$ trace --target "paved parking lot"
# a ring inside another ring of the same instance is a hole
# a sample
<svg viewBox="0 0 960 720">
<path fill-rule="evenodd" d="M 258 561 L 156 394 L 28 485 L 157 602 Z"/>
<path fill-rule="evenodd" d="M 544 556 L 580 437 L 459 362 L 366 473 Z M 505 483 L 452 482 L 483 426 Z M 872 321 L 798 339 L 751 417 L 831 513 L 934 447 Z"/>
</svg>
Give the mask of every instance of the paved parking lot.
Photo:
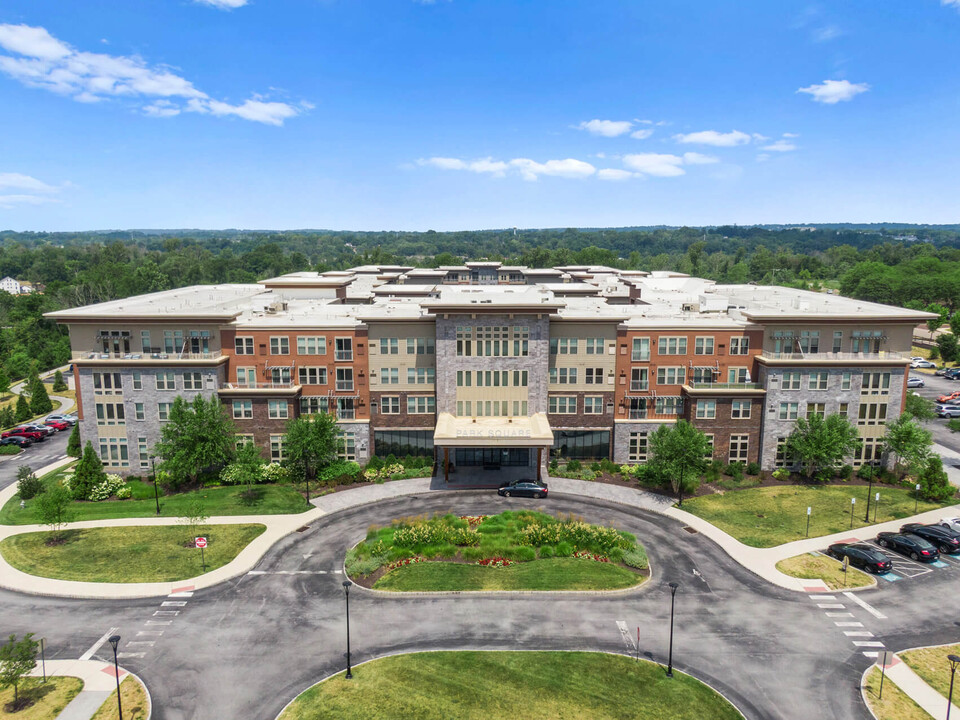
<svg viewBox="0 0 960 720">
<path fill-rule="evenodd" d="M 960 433 L 954 433 L 946 427 L 947 420 L 938 418 L 924 425 L 932 432 L 934 443 L 942 447 L 938 450 L 954 485 L 960 485 Z M 928 373 L 911 370 L 910 376 L 922 378 L 926 386 L 922 388 L 911 388 L 908 392 L 914 392 L 935 402 L 937 397 L 960 390 L 960 381 L 953 381 Z"/>
</svg>

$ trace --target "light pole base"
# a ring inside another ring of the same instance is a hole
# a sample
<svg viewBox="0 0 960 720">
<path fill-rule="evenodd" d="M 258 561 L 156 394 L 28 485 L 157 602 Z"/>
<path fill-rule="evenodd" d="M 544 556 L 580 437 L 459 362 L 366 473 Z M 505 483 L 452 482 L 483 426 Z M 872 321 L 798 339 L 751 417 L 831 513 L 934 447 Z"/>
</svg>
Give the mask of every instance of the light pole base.
<svg viewBox="0 0 960 720">
<path fill-rule="evenodd" d="M 352 679 L 352 674 L 349 670 L 345 675 L 345 679 Z"/>
</svg>

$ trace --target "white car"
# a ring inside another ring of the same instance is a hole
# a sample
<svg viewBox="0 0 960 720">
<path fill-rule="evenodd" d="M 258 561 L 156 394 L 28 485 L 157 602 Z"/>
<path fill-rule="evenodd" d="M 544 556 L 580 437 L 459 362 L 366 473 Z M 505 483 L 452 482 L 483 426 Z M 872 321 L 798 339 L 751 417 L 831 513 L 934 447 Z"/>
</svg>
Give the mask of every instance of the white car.
<svg viewBox="0 0 960 720">
<path fill-rule="evenodd" d="M 917 387 L 922 388 L 926 385 L 925 384 L 923 379 L 916 377 L 909 377 L 907 381 L 907 388 L 915 388 Z"/>
<path fill-rule="evenodd" d="M 938 524 L 942 526 L 960 533 L 960 518 L 956 517 L 950 517 L 948 518 L 941 518 Z"/>
<path fill-rule="evenodd" d="M 51 414 L 44 419 L 44 421 L 52 421 L 65 422 L 71 425 L 75 425 L 78 420 L 77 416 L 70 414 Z"/>
<path fill-rule="evenodd" d="M 911 362 L 927 359 L 926 358 L 919 356 L 913 356 L 910 358 Z"/>
<path fill-rule="evenodd" d="M 936 364 L 927 360 L 920 358 L 912 361 L 911 366 L 913 368 L 923 368 L 934 369 L 937 367 Z"/>
</svg>

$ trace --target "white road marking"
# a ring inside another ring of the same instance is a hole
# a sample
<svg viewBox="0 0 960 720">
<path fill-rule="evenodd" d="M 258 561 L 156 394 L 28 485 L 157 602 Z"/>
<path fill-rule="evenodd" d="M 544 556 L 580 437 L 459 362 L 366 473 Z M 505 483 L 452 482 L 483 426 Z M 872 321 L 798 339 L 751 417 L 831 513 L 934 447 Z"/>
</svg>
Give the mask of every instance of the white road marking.
<svg viewBox="0 0 960 720">
<path fill-rule="evenodd" d="M 149 620 L 145 622 L 145 625 L 150 626 L 168 626 L 172 624 L 172 621 L 168 620 L 164 621 L 159 621 Z"/>
<path fill-rule="evenodd" d="M 836 600 L 836 597 L 832 595 L 812 595 L 808 596 L 813 600 L 826 601 L 832 601 Z"/>
<path fill-rule="evenodd" d="M 143 658 L 146 654 L 142 652 L 117 652 L 117 659 L 130 658 Z"/>
<path fill-rule="evenodd" d="M 876 651 L 863 651 L 862 653 L 865 657 L 872 658 L 877 658 L 880 652 Z"/>
<path fill-rule="evenodd" d="M 887 619 L 887 617 L 883 614 L 861 599 L 853 593 L 849 592 L 842 593 L 847 597 L 879 619 Z"/>
<path fill-rule="evenodd" d="M 176 617 L 181 612 L 178 610 L 158 610 L 153 613 L 154 617 Z"/>
<path fill-rule="evenodd" d="M 636 646 L 633 639 L 625 622 L 623 621 L 615 621 L 621 634 L 628 651 L 634 651 Z"/>
<path fill-rule="evenodd" d="M 138 636 L 162 636 L 163 631 L 139 631 L 135 634 Z"/>
<path fill-rule="evenodd" d="M 854 621 L 850 622 L 835 622 L 836 627 L 863 627 L 863 623 Z"/>
<path fill-rule="evenodd" d="M 171 593 L 168 597 L 173 598 L 188 598 L 193 596 L 193 591 L 182 591 L 178 592 Z"/>
<path fill-rule="evenodd" d="M 247 573 L 249 575 L 324 575 L 328 574 L 328 571 L 322 570 L 284 570 L 274 571 L 252 570 Z M 340 571 L 334 571 L 334 574 L 340 574 Z"/>
<path fill-rule="evenodd" d="M 877 641 L 854 641 L 853 644 L 858 647 L 882 647 L 885 645 L 881 642 Z"/>
<path fill-rule="evenodd" d="M 846 617 L 854 617 L 854 614 L 849 612 L 828 612 L 824 614 L 829 618 Z"/>
<path fill-rule="evenodd" d="M 140 646 L 147 647 L 151 647 L 155 645 L 155 641 L 130 641 L 127 643 L 127 647 L 135 647 L 133 646 L 142 647 Z"/>
<path fill-rule="evenodd" d="M 822 609 L 844 609 L 845 605 L 837 603 L 821 603 L 816 606 Z"/>
<path fill-rule="evenodd" d="M 165 601 L 161 603 L 161 607 L 181 607 L 186 605 L 188 603 L 185 601 Z"/>
<path fill-rule="evenodd" d="M 848 637 L 874 637 L 873 633 L 869 631 L 844 631 L 844 635 Z"/>
<path fill-rule="evenodd" d="M 85 661 L 90 660 L 108 638 L 116 633 L 119 629 L 119 627 L 112 627 L 89 648 L 79 659 Z"/>
</svg>

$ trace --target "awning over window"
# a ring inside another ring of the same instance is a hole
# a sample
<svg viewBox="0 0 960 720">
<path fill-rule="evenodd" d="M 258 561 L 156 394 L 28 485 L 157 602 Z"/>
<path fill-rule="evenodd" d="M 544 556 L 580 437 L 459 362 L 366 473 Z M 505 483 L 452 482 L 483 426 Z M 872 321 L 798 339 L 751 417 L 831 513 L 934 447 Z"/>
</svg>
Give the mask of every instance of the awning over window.
<svg viewBox="0 0 960 720">
<path fill-rule="evenodd" d="M 529 417 L 456 417 L 449 413 L 439 413 L 434 436 L 434 445 L 440 447 L 535 447 L 552 446 L 554 440 L 546 413 L 537 413 Z"/>
</svg>

